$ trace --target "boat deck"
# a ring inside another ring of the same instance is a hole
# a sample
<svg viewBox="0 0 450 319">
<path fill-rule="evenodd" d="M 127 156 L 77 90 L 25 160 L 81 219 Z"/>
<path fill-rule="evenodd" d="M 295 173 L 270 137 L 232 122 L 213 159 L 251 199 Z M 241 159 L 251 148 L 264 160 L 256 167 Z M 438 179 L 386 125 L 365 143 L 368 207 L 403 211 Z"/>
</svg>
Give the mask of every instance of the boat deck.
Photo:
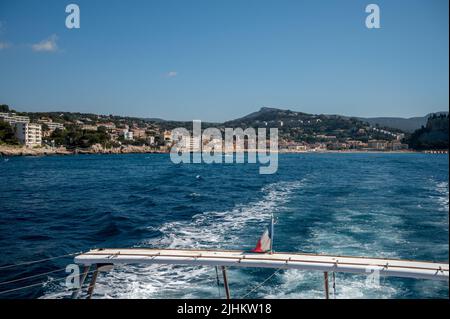
<svg viewBox="0 0 450 319">
<path fill-rule="evenodd" d="M 271 254 L 267 253 L 263 254 L 231 250 L 202 250 L 170 249 L 129 248 L 125 249 L 97 249 L 75 256 L 75 262 L 82 265 L 105 264 L 169 264 L 203 266 L 252 267 L 295 269 L 328 272 L 340 272 L 366 274 L 377 272 L 382 276 L 389 276 L 438 280 L 449 280 L 449 263 L 444 263 L 380 258 L 341 256 L 294 253 L 282 253 L 275 252 Z"/>
</svg>

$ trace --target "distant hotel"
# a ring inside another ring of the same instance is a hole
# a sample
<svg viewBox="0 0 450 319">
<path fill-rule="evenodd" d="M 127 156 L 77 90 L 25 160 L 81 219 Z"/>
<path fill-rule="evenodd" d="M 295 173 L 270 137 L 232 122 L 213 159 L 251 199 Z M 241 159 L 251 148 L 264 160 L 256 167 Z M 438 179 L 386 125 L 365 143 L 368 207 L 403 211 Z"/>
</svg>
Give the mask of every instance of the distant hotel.
<svg viewBox="0 0 450 319">
<path fill-rule="evenodd" d="M 43 124 L 44 124 L 48 127 L 50 131 L 54 131 L 57 129 L 62 130 L 64 129 L 64 125 L 61 123 L 54 122 L 50 119 L 44 119 L 40 118 L 42 119 L 38 120 L 38 123 Z"/>
<path fill-rule="evenodd" d="M 8 123 L 13 129 L 16 137 L 20 143 L 29 147 L 41 146 L 42 142 L 42 124 L 30 123 L 29 117 L 23 116 L 19 116 L 14 113 L 0 113 L 0 120 Z"/>
<path fill-rule="evenodd" d="M 36 146 L 40 146 L 42 143 L 42 127 L 40 124 L 30 123 L 19 123 L 14 124 L 15 135 L 20 142 L 25 145 L 31 147 Z"/>
<path fill-rule="evenodd" d="M 19 116 L 14 113 L 0 113 L 0 120 L 1 120 L 8 123 L 12 126 L 17 123 L 29 123 L 30 121 L 29 117 L 25 116 Z"/>
</svg>

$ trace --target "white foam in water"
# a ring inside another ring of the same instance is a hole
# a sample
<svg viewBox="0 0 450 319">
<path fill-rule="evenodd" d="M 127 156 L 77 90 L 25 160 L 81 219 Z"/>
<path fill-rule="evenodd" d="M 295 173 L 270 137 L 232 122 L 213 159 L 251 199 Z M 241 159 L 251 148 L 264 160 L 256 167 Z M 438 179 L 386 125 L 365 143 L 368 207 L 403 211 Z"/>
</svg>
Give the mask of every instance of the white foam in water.
<svg viewBox="0 0 450 319">
<path fill-rule="evenodd" d="M 190 222 L 182 221 L 176 221 L 163 224 L 158 230 L 163 233 L 163 237 L 156 240 L 150 240 L 147 244 L 171 248 L 221 248 L 225 244 L 233 244 L 239 248 L 240 232 L 245 229 L 250 222 L 261 222 L 268 221 L 271 213 L 279 210 L 280 206 L 288 200 L 293 190 L 301 186 L 300 182 L 289 183 L 285 182 L 280 182 L 263 188 L 262 191 L 265 194 L 261 200 L 243 205 L 239 205 L 230 211 L 218 212 L 208 212 L 195 215 Z"/>
<path fill-rule="evenodd" d="M 268 222 L 271 213 L 279 211 L 289 199 L 293 192 L 302 186 L 302 182 L 297 181 L 293 182 L 281 182 L 270 184 L 262 188 L 263 198 L 257 201 L 238 205 L 229 211 L 217 212 L 206 212 L 193 216 L 191 221 L 177 221 L 165 223 L 157 229 L 163 234 L 161 238 L 149 240 L 141 246 L 176 248 L 220 248 L 224 245 L 233 246 L 237 249 L 241 246 L 241 237 L 251 222 Z M 214 267 L 198 267 L 162 265 L 152 265 L 150 266 L 121 266 L 106 274 L 100 274 L 96 285 L 94 298 L 218 298 L 218 291 Z M 230 285 L 234 282 L 239 283 L 245 281 L 246 274 L 240 269 L 229 269 Z M 55 298 L 62 297 L 60 292 L 55 293 L 50 292 L 46 297 Z"/>
<path fill-rule="evenodd" d="M 435 185 L 435 191 L 439 194 L 437 199 L 440 206 L 439 210 L 442 211 L 449 212 L 449 189 L 448 182 L 436 182 Z"/>
<path fill-rule="evenodd" d="M 319 247 L 322 253 L 339 254 L 347 254 L 376 257 L 394 258 L 398 257 L 395 251 L 383 251 L 386 242 L 401 245 L 406 243 L 404 236 L 403 231 L 396 226 L 403 222 L 399 216 L 395 216 L 392 210 L 378 209 L 361 211 L 346 208 L 344 209 L 336 209 L 333 215 L 323 221 L 318 222 L 311 232 L 307 247 L 310 251 L 316 251 Z M 363 235 L 373 239 L 363 242 L 354 237 L 354 235 Z M 356 223 L 351 220 L 356 218 L 365 219 L 363 223 Z M 383 229 L 383 235 L 379 236 L 379 229 Z"/>
<path fill-rule="evenodd" d="M 278 287 L 266 287 L 260 290 L 259 297 L 268 298 L 276 298 L 319 299 L 324 297 L 324 283 L 323 274 L 319 272 L 311 272 L 296 270 L 288 270 L 279 275 L 281 283 Z M 359 276 L 353 275 L 349 276 L 345 276 L 340 273 L 335 274 L 335 280 L 336 294 L 334 294 L 332 275 L 330 272 L 329 277 L 329 297 L 339 299 L 378 298 L 376 299 L 389 298 L 393 298 L 398 293 L 397 288 L 390 286 L 383 282 L 379 285 L 366 280 L 367 276 Z"/>
<path fill-rule="evenodd" d="M 253 202 L 238 205 L 228 211 L 218 212 L 214 211 L 197 214 L 188 221 L 175 221 L 162 224 L 158 229 L 163 234 L 158 238 L 150 240 L 139 246 L 178 248 L 242 248 L 242 239 L 250 232 L 255 231 L 255 236 L 259 235 L 255 227 L 259 227 L 269 219 L 271 213 L 283 211 L 297 190 L 304 186 L 305 181 L 273 183 L 261 189 L 262 198 Z M 385 211 L 386 207 L 374 205 L 370 211 L 360 211 L 343 207 L 335 212 L 330 220 L 324 219 L 311 226 L 309 235 L 301 248 L 316 252 L 320 248 L 320 253 L 337 253 L 350 252 L 358 255 L 392 257 L 398 257 L 394 251 L 383 251 L 386 243 L 397 245 L 405 245 L 404 233 L 397 227 L 402 221 L 401 212 Z M 214 268 L 163 265 L 135 266 L 126 265 L 115 268 L 112 272 L 99 275 L 95 291 L 94 298 L 218 298 L 218 293 Z M 324 298 L 323 273 L 294 270 L 281 270 L 267 283 L 248 297 L 267 298 Z M 368 283 L 365 275 L 348 275 L 336 273 L 336 298 L 394 298 L 402 295 L 402 284 L 392 283 L 382 277 L 380 286 Z M 256 284 L 263 281 L 274 270 L 265 270 L 262 275 L 249 269 L 229 268 L 229 279 L 233 297 L 238 298 L 243 296 Z M 448 212 L 448 183 L 443 182 L 436 185 L 436 191 L 447 200 L 440 203 L 446 206 Z M 64 293 L 57 289 L 53 289 L 45 296 L 52 298 L 64 297 Z M 367 235 L 372 241 L 362 242 L 352 236 Z M 334 297 L 330 278 L 330 298 Z M 353 219 L 361 219 L 365 222 L 352 223 Z M 383 236 L 376 235 L 382 228 Z"/>
</svg>

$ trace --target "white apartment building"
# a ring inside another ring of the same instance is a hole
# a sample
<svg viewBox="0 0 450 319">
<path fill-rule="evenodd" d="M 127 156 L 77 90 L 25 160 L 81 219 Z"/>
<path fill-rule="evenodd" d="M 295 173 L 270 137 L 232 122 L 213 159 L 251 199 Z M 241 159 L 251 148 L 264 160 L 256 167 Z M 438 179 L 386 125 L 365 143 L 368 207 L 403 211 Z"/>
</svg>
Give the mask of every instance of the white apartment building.
<svg viewBox="0 0 450 319">
<path fill-rule="evenodd" d="M 17 122 L 12 125 L 14 129 L 16 138 L 23 144 L 30 147 L 35 146 L 40 146 L 42 142 L 42 128 L 40 124 L 30 123 L 25 123 Z"/>
<path fill-rule="evenodd" d="M 61 123 L 54 122 L 50 120 L 38 120 L 39 123 L 47 125 L 51 132 L 57 129 L 63 130 L 64 129 L 64 125 Z"/>
<path fill-rule="evenodd" d="M 53 131 L 57 129 L 63 130 L 64 129 L 64 125 L 61 123 L 51 122 L 47 122 L 49 123 L 45 123 L 49 128 L 49 129 Z"/>
<path fill-rule="evenodd" d="M 99 126 L 95 125 L 83 124 L 81 127 L 82 130 L 95 131 L 97 131 L 98 127 Z"/>
<path fill-rule="evenodd" d="M 191 137 L 190 140 L 190 152 L 201 152 L 202 150 L 201 142 L 201 138 L 199 137 Z"/>
<path fill-rule="evenodd" d="M 133 133 L 132 131 L 124 130 L 123 133 L 124 139 L 127 140 L 133 140 L 134 136 L 133 138 Z"/>
<path fill-rule="evenodd" d="M 381 150 L 385 150 L 388 144 L 388 142 L 383 140 L 369 140 L 368 143 L 368 147 L 372 149 Z"/>
<path fill-rule="evenodd" d="M 0 113 L 0 120 L 1 120 L 8 123 L 12 126 L 16 123 L 29 123 L 30 121 L 29 117 L 25 116 L 19 116 L 14 113 Z"/>
<path fill-rule="evenodd" d="M 172 142 L 172 131 L 169 130 L 165 130 L 163 133 L 163 137 L 165 141 L 170 142 Z"/>
</svg>

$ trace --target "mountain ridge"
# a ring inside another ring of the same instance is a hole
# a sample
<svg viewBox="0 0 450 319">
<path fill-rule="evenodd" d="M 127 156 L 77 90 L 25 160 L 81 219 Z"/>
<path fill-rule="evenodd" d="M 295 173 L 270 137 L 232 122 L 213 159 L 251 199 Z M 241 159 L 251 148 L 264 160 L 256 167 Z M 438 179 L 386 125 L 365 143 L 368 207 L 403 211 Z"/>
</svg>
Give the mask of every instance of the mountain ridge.
<svg viewBox="0 0 450 319">
<path fill-rule="evenodd" d="M 283 109 L 271 107 L 262 107 L 257 111 L 253 112 L 238 118 L 224 122 L 223 124 L 241 122 L 247 122 L 250 120 L 264 120 L 271 113 L 275 116 L 279 114 L 305 116 L 335 118 L 356 119 L 374 126 L 378 126 L 400 130 L 407 133 L 411 133 L 420 128 L 426 125 L 428 118 L 434 114 L 443 114 L 447 115 L 449 111 L 441 111 L 425 114 L 427 115 L 407 118 L 399 117 L 366 117 L 350 116 L 335 114 L 315 114 L 298 111 L 293 111 L 289 109 Z"/>
<path fill-rule="evenodd" d="M 399 117 L 363 117 L 334 114 L 315 114 L 272 107 L 261 107 L 258 111 L 252 112 L 241 117 L 221 122 L 203 122 L 218 125 L 234 125 L 238 123 L 249 123 L 261 121 L 268 122 L 280 121 L 284 118 L 306 118 L 339 119 L 358 120 L 367 123 L 372 126 L 376 126 L 400 130 L 407 133 L 411 133 L 418 129 L 426 125 L 428 118 L 434 114 L 448 114 L 448 111 L 440 111 L 427 114 L 423 116 L 419 116 L 407 118 Z M 145 121 L 169 125 L 177 123 L 187 123 L 191 121 L 169 120 L 161 118 L 127 116 L 123 116 L 115 115 L 111 117 L 137 119 Z M 93 115 L 103 117 L 103 115 L 74 112 L 67 112 L 63 111 L 59 112 L 54 111 L 50 112 L 19 112 L 18 113 L 39 115 L 40 114 L 72 114 L 81 116 L 86 115 Z"/>
<path fill-rule="evenodd" d="M 421 117 L 419 116 L 407 118 L 397 117 L 367 117 L 369 118 L 361 117 L 357 118 L 367 122 L 372 125 L 377 125 L 399 129 L 408 133 L 411 133 L 420 128 L 426 125 L 428 118 L 434 114 L 443 114 L 447 115 L 449 111 L 440 111 L 436 112 L 425 114 L 427 115 Z"/>
</svg>

